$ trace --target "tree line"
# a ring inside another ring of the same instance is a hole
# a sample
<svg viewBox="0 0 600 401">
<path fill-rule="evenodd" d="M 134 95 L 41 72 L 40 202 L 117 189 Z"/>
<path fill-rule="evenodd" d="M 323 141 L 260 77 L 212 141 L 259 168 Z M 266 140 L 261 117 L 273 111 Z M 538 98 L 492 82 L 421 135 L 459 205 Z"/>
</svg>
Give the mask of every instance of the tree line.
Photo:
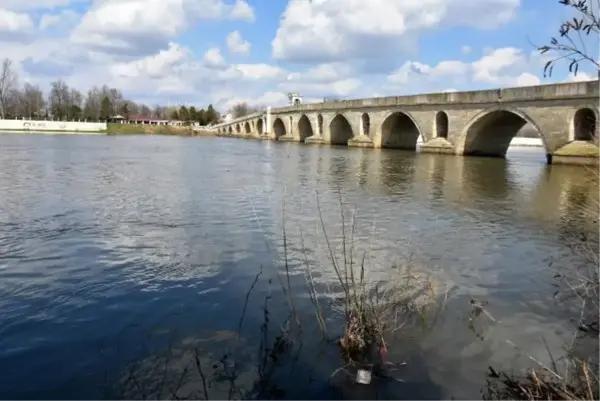
<svg viewBox="0 0 600 401">
<path fill-rule="evenodd" d="M 207 125 L 217 123 L 221 117 L 211 104 L 206 109 L 193 106 L 167 107 L 160 105 L 156 105 L 152 107 L 126 99 L 120 90 L 106 85 L 93 87 L 84 93 L 77 89 L 69 86 L 66 82 L 60 79 L 51 82 L 49 92 L 46 97 L 41 87 L 26 82 L 21 86 L 12 59 L 5 58 L 0 67 L 0 118 L 5 119 L 25 118 L 36 119 L 71 120 L 105 121 L 118 115 L 128 118 L 135 116 L 140 116 L 148 118 L 178 120 L 188 122 L 196 122 L 202 125 Z"/>
</svg>

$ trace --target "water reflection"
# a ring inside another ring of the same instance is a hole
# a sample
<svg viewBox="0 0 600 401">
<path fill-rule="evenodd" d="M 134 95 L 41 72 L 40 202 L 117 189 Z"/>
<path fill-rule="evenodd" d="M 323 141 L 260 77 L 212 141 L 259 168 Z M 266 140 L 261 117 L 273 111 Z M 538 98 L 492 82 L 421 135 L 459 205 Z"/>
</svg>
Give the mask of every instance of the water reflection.
<svg viewBox="0 0 600 401">
<path fill-rule="evenodd" d="M 336 280 L 329 259 L 329 244 L 341 261 L 343 223 L 356 255 L 368 254 L 366 276 L 375 281 L 391 281 L 396 273 L 389 267 L 413 253 L 417 267 L 433 273 L 440 283 L 451 287 L 448 318 L 437 331 L 406 346 L 396 343 L 397 357 L 411 360 L 403 393 L 391 388 L 395 397 L 477 397 L 487 363 L 494 360 L 509 365 L 514 355 L 506 351 L 505 338 L 519 338 L 519 345 L 540 354 L 539 334 L 548 332 L 550 346 L 559 347 L 570 323 L 555 317 L 550 300 L 552 273 L 572 262 L 565 237 L 596 230 L 598 223 L 581 212 L 598 206 L 598 179 L 581 167 L 545 166 L 543 157 L 523 152 L 506 160 L 423 154 L 402 151 L 299 146 L 295 144 L 206 138 L 134 138 L 67 136 L 4 135 L 0 137 L 0 371 L 9 373 L 0 378 L 0 395 L 4 398 L 93 398 L 99 395 L 91 389 L 106 371 L 119 373 L 133 362 L 145 360 L 168 346 L 159 340 L 151 351 L 140 345 L 140 338 L 160 326 L 178 330 L 183 340 L 197 338 L 200 331 L 237 330 L 239 311 L 247 290 L 262 265 L 263 275 L 248 309 L 248 338 L 254 341 L 262 316 L 261 303 L 266 295 L 279 296 L 277 276 L 288 265 L 293 296 L 298 298 L 298 310 L 305 316 L 313 316 L 305 285 L 306 262 L 314 269 L 316 282 L 327 286 Z M 486 299 L 499 324 L 484 330 L 485 341 L 478 340 L 467 328 L 463 317 L 471 297 Z M 324 378 L 336 367 L 302 357 L 307 370 L 320 368 Z M 119 351 L 97 356 L 98 344 L 110 344 L 119 337 Z M 285 302 L 274 302 L 273 321 L 281 321 L 287 313 Z M 298 388 L 297 397 L 324 397 L 323 388 L 309 395 Z M 345 389 L 337 397 L 360 394 L 356 389 Z M 329 241 L 324 238 L 319 208 Z M 561 260 L 550 268 L 548 260 Z"/>
</svg>

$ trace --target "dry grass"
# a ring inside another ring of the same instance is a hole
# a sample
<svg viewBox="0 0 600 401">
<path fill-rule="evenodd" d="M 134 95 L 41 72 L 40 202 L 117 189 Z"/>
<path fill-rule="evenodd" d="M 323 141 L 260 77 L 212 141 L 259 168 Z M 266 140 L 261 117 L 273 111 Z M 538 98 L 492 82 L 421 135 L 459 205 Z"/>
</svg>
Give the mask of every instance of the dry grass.
<svg viewBox="0 0 600 401">
<path fill-rule="evenodd" d="M 551 370 L 539 369 L 531 369 L 524 377 L 510 376 L 505 373 L 499 373 L 491 368 L 487 388 L 482 398 L 487 399 L 546 400 L 598 400 L 598 378 L 596 374 L 590 367 L 587 362 L 574 361 L 569 370 L 568 375 L 562 376 Z"/>
<path fill-rule="evenodd" d="M 556 364 L 551 354 L 552 367 L 548 367 L 529 356 L 540 368 L 532 369 L 522 376 L 510 375 L 498 372 L 491 368 L 487 385 L 483 395 L 485 399 L 566 400 L 599 400 L 598 364 L 599 304 L 600 287 L 599 246 L 599 234 L 596 230 L 590 234 L 568 233 L 562 237 L 580 262 L 568 269 L 562 269 L 554 275 L 559 281 L 558 288 L 553 296 L 574 313 L 573 320 L 576 326 L 572 341 L 564 346 L 568 354 L 564 360 L 565 364 L 564 373 L 559 375 Z M 598 198 L 592 197 L 589 203 L 582 205 L 582 214 L 579 219 L 597 225 L 600 212 Z M 595 341 L 584 360 L 573 355 L 576 343 L 585 336 L 591 336 Z M 599 175 L 597 171 L 586 168 L 588 179 L 597 183 Z M 592 185 L 595 191 L 597 191 L 597 186 Z M 586 185 L 585 190 L 590 190 Z"/>
<path fill-rule="evenodd" d="M 341 197 L 340 204 L 342 228 L 342 257 L 336 256 L 326 229 L 317 195 L 317 203 L 320 221 L 330 261 L 336 280 L 335 286 L 327 291 L 334 290 L 343 294 L 333 304 L 329 311 L 342 311 L 344 324 L 343 333 L 338 341 L 342 358 L 347 363 L 357 363 L 375 368 L 384 363 L 388 352 L 388 338 L 413 322 L 426 324 L 433 323 L 445 306 L 447 291 L 441 294 L 436 290 L 436 286 L 430 275 L 416 271 L 411 257 L 405 265 L 390 266 L 394 276 L 386 283 L 369 281 L 366 251 L 357 259 L 354 239 L 356 218 L 352 217 L 348 235 Z M 314 273 L 305 254 L 306 284 L 318 325 L 324 337 L 330 339 L 323 306 L 328 304 L 330 297 L 319 294 L 314 278 Z"/>
</svg>

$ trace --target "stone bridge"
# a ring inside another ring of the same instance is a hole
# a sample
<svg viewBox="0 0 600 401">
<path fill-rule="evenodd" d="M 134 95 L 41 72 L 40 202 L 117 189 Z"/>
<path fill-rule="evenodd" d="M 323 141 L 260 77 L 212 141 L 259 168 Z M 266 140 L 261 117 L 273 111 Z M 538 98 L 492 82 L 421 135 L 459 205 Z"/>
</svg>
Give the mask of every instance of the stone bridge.
<svg viewBox="0 0 600 401">
<path fill-rule="evenodd" d="M 599 81 L 595 81 L 465 92 L 453 92 L 339 101 L 297 105 L 271 109 L 213 126 L 219 135 L 259 138 L 320 144 L 416 150 L 419 135 L 423 142 L 419 151 L 471 156 L 487 156 L 504 157 L 512 139 L 520 129 L 529 124 L 535 128 L 544 144 L 548 163 L 598 164 L 599 151 Z"/>
</svg>

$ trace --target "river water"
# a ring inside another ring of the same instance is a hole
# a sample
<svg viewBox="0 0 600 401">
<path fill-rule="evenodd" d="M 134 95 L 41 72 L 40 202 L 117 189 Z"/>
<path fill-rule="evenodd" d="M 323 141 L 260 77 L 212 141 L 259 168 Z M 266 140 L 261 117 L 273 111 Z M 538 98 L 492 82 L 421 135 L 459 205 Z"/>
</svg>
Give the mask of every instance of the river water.
<svg viewBox="0 0 600 401">
<path fill-rule="evenodd" d="M 296 299 L 296 313 L 308 322 L 314 314 L 305 287 L 305 263 L 310 264 L 322 287 L 335 280 L 319 216 L 320 211 L 333 252 L 339 255 L 343 229 L 354 219 L 353 246 L 358 254 L 367 253 L 367 274 L 374 280 L 390 281 L 395 265 L 410 261 L 433 277 L 446 294 L 444 318 L 426 332 L 389 344 L 389 353 L 396 362 L 406 362 L 381 398 L 479 398 L 488 366 L 522 368 L 524 358 L 507 340 L 543 361 L 547 346 L 557 351 L 572 334 L 573 325 L 552 299 L 554 273 L 576 262 L 565 238 L 597 229 L 597 221 L 581 218 L 581 210 L 597 202 L 598 186 L 584 167 L 546 165 L 542 149 L 512 149 L 506 160 L 421 154 L 399 151 L 352 149 L 218 138 L 132 137 L 2 134 L 0 140 L 0 398 L 169 398 L 136 382 L 125 385 L 133 366 L 152 382 L 176 382 L 184 363 L 186 346 L 201 344 L 203 362 L 236 345 L 250 366 L 258 348 L 266 294 L 271 295 L 270 323 L 277 327 L 288 314 L 279 280 L 287 253 L 291 298 Z M 321 347 L 318 333 L 307 328 L 302 351 L 297 353 L 298 371 L 280 379 L 285 397 L 308 398 L 349 397 L 329 376 L 340 366 L 335 347 Z M 478 334 L 468 326 L 471 299 L 487 303 L 486 310 L 494 318 L 481 323 Z M 240 341 L 237 333 L 246 298 L 248 302 Z M 371 397 L 363 388 L 352 390 L 354 397 Z M 329 322 L 332 332 L 342 328 L 332 315 Z M 251 285 L 262 268 L 256 286 Z"/>
</svg>

